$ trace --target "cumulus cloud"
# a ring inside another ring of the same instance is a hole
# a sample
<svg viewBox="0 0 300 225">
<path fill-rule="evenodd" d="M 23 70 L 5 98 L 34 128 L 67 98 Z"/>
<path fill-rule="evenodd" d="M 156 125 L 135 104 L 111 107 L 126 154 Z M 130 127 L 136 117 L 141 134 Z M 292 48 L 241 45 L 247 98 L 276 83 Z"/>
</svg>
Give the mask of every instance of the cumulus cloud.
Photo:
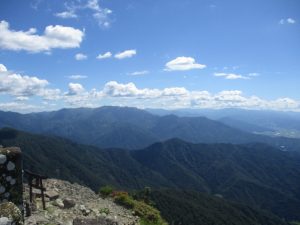
<svg viewBox="0 0 300 225">
<path fill-rule="evenodd" d="M 116 54 L 115 55 L 114 57 L 118 59 L 130 58 L 137 54 L 137 51 L 134 49 L 130 49 L 132 50 L 126 50 L 122 52 L 120 52 Z"/>
<path fill-rule="evenodd" d="M 44 100 L 58 100 L 62 98 L 61 96 L 61 92 L 62 93 L 60 89 L 53 89 L 46 88 L 42 89 L 35 95 L 43 97 Z"/>
<path fill-rule="evenodd" d="M 0 48 L 9 50 L 18 51 L 22 50 L 35 53 L 40 52 L 48 52 L 56 48 L 64 49 L 71 48 L 79 48 L 84 36 L 84 32 L 78 29 L 71 27 L 67 27 L 59 25 L 50 25 L 46 27 L 43 34 L 41 35 L 36 34 L 36 28 L 31 28 L 27 31 L 16 31 L 9 28 L 9 23 L 5 21 L 0 21 Z"/>
<path fill-rule="evenodd" d="M 182 57 L 178 57 L 170 61 L 165 64 L 165 70 L 168 71 L 183 71 L 195 69 L 203 69 L 207 66 L 202 64 L 196 63 L 195 59 L 191 57 L 187 57 L 183 56 Z"/>
<path fill-rule="evenodd" d="M 150 98 L 157 98 L 165 96 L 180 96 L 187 95 L 188 91 L 183 87 L 174 87 L 162 89 L 151 89 L 147 88 L 141 89 L 137 88 L 135 84 L 131 82 L 126 84 L 122 84 L 115 81 L 111 81 L 106 83 L 103 89 L 103 94 L 104 96 L 117 97 L 129 97 Z"/>
<path fill-rule="evenodd" d="M 19 74 L 11 73 L 5 73 L 1 72 L 0 75 L 0 93 L 6 92 L 16 96 L 20 95 L 21 96 L 31 96 L 37 94 L 40 90 L 44 88 L 48 85 L 48 81 L 43 79 L 40 79 L 36 77 L 23 76 Z"/>
<path fill-rule="evenodd" d="M 0 64 L 0 72 L 7 72 L 7 68 L 2 64 Z"/>
<path fill-rule="evenodd" d="M 58 105 L 66 107 L 98 107 L 102 105 L 116 105 L 153 108 L 164 108 L 168 109 L 185 108 L 211 108 L 215 109 L 224 108 L 266 109 L 283 110 L 300 111 L 300 101 L 286 97 L 271 100 L 267 100 L 253 95 L 249 96 L 245 95 L 241 90 L 226 90 L 215 93 L 211 93 L 206 90 L 189 90 L 184 87 L 148 88 L 139 88 L 134 82 L 124 83 L 120 83 L 116 81 L 109 81 L 102 87 L 104 88 L 87 90 L 79 83 L 69 83 L 66 91 L 63 92 L 59 89 L 48 88 L 49 84 L 47 80 L 32 76 L 22 75 L 9 71 L 4 65 L 0 64 L 0 94 L 13 97 L 14 102 L 6 103 L 0 100 L 0 109 L 8 110 L 9 109 L 16 111 L 39 111 L 57 109 Z M 30 100 L 34 97 L 39 97 L 48 105 L 41 107 L 35 107 Z M 80 75 L 73 75 L 75 79 L 81 79 Z"/>
<path fill-rule="evenodd" d="M 166 88 L 161 91 L 161 95 L 164 96 L 186 96 L 190 93 L 183 87 L 174 87 L 170 88 Z"/>
<path fill-rule="evenodd" d="M 213 94 L 207 91 L 190 91 L 182 87 L 173 87 L 161 89 L 150 89 L 148 88 L 140 89 L 132 82 L 125 84 L 119 83 L 115 81 L 111 81 L 106 83 L 101 93 L 101 97 L 104 98 L 110 97 L 112 102 L 117 105 L 123 105 L 140 107 L 167 108 L 213 108 L 215 109 L 233 107 L 237 108 L 254 109 L 291 110 L 300 111 L 300 102 L 289 98 L 281 98 L 274 100 L 268 101 L 255 96 L 245 96 L 241 90 L 226 90 Z"/>
<path fill-rule="evenodd" d="M 96 58 L 100 60 L 103 59 L 109 58 L 113 55 L 112 54 L 111 52 L 107 52 L 103 54 L 99 54 Z"/>
<path fill-rule="evenodd" d="M 226 91 L 222 91 L 217 94 L 214 96 L 214 100 L 225 102 L 241 102 L 245 100 L 244 96 L 243 98 L 242 96 L 242 92 L 238 90 L 228 90 Z"/>
<path fill-rule="evenodd" d="M 129 75 L 133 76 L 137 76 L 144 75 L 148 74 L 150 72 L 148 70 L 145 70 L 141 71 L 136 71 L 129 74 Z"/>
<path fill-rule="evenodd" d="M 67 94 L 68 95 L 77 95 L 84 92 L 84 89 L 82 85 L 78 83 L 69 83 L 68 88 L 69 86 L 69 90 Z"/>
<path fill-rule="evenodd" d="M 225 77 L 223 78 L 231 80 L 240 79 L 250 79 L 250 75 L 248 76 L 244 76 L 239 74 L 229 73 L 214 73 L 214 76 L 219 77 Z M 253 73 L 252 76 L 254 75 Z"/>
<path fill-rule="evenodd" d="M 46 87 L 50 84 L 49 83 L 48 81 L 44 79 L 40 79 L 34 76 L 31 76 L 23 75 L 8 71 L 4 65 L 0 63 L 0 94 L 6 94 L 17 97 L 28 97 L 37 95 L 46 98 L 56 99 L 60 92 L 58 89 L 49 89 Z"/>
<path fill-rule="evenodd" d="M 296 20 L 292 18 L 287 18 L 285 19 L 281 19 L 279 22 L 279 24 L 283 25 L 286 24 L 295 24 L 296 22 Z"/>
<path fill-rule="evenodd" d="M 80 79 L 84 79 L 88 77 L 84 75 L 71 75 L 67 77 L 70 79 L 76 80 Z"/>
<path fill-rule="evenodd" d="M 87 55 L 80 53 L 78 53 L 75 55 L 75 59 L 79 61 L 86 60 L 88 58 Z"/>
<path fill-rule="evenodd" d="M 146 90 L 141 90 L 136 87 L 134 83 L 131 82 L 126 84 L 122 84 L 115 81 L 109 81 L 111 82 L 107 82 L 104 87 L 103 92 L 106 96 L 117 97 L 126 97 L 141 96 L 145 91 Z"/>
<path fill-rule="evenodd" d="M 270 103 L 269 107 L 271 108 L 275 108 L 280 110 L 293 109 L 298 108 L 300 107 L 300 103 L 290 98 L 280 98 L 270 102 L 269 105 Z"/>
</svg>

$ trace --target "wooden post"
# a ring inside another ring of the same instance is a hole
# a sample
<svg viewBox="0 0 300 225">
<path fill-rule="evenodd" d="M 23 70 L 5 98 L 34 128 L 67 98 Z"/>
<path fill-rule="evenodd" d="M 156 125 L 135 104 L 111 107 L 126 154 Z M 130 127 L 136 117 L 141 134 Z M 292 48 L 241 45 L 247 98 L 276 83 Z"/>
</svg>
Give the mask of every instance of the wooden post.
<svg viewBox="0 0 300 225">
<path fill-rule="evenodd" d="M 42 181 L 43 179 L 47 179 L 47 177 L 42 175 L 36 174 L 30 171 L 26 170 L 25 171 L 26 175 L 28 176 L 30 196 L 30 200 L 31 204 L 33 201 L 33 197 L 32 188 L 35 188 L 41 190 L 41 194 L 43 207 L 44 211 L 46 209 L 45 200 L 44 191 L 46 191 L 47 190 L 43 187 L 43 183 Z"/>
</svg>

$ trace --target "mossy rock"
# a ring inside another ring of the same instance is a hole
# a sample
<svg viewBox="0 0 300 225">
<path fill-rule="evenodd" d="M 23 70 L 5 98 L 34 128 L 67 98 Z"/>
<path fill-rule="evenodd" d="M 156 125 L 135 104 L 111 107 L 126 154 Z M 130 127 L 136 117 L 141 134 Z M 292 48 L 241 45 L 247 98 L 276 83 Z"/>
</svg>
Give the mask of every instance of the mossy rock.
<svg viewBox="0 0 300 225">
<path fill-rule="evenodd" d="M 8 202 L 0 204 L 0 217 L 6 217 L 10 219 L 17 225 L 23 225 L 23 221 L 22 214 L 20 210 L 16 205 L 11 202 Z"/>
</svg>

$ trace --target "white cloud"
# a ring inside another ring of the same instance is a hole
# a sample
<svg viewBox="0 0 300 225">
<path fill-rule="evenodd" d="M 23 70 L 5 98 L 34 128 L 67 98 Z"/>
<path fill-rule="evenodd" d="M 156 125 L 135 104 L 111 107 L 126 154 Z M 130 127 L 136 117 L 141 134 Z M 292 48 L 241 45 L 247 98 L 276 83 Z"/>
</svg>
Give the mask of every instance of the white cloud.
<svg viewBox="0 0 300 225">
<path fill-rule="evenodd" d="M 14 31 L 9 28 L 9 23 L 5 21 L 0 21 L 0 48 L 9 50 L 18 51 L 23 50 L 35 53 L 38 52 L 48 52 L 56 48 L 64 49 L 71 48 L 79 48 L 85 34 L 81 30 L 71 27 L 67 27 L 59 25 L 53 26 L 51 25 L 46 27 L 43 35 L 36 35 L 36 28 L 31 28 L 27 31 Z"/>
<path fill-rule="evenodd" d="M 88 77 L 84 75 L 71 75 L 67 77 L 70 79 L 76 80 L 80 79 L 84 79 Z"/>
<path fill-rule="evenodd" d="M 99 59 L 104 59 L 109 58 L 113 55 L 112 54 L 111 52 L 107 52 L 103 54 L 99 54 L 96 58 Z"/>
<path fill-rule="evenodd" d="M 30 98 L 29 97 L 23 96 L 19 96 L 15 98 L 17 102 L 18 101 L 26 101 Z"/>
<path fill-rule="evenodd" d="M 271 101 L 270 103 L 270 107 L 273 108 L 279 109 L 282 110 L 297 108 L 299 108 L 300 107 L 300 103 L 290 98 L 281 98 L 277 99 L 275 101 Z"/>
<path fill-rule="evenodd" d="M 189 92 L 183 87 L 173 87 L 171 88 L 166 88 L 162 90 L 161 95 L 164 96 L 184 96 L 189 94 Z"/>
<path fill-rule="evenodd" d="M 100 7 L 98 0 L 89 0 L 86 6 L 86 8 L 88 8 L 96 12 L 93 15 L 93 16 L 97 21 L 100 27 L 102 27 L 106 28 L 110 27 L 111 23 L 110 19 L 109 17 L 111 13 L 112 15 L 112 11 L 111 9 L 105 8 Z"/>
<path fill-rule="evenodd" d="M 165 64 L 165 70 L 168 71 L 183 71 L 195 69 L 203 69 L 207 66 L 202 64 L 196 63 L 195 59 L 191 57 L 187 57 L 183 56 L 181 57 L 177 57 L 177 58 L 170 61 Z"/>
<path fill-rule="evenodd" d="M 12 95 L 19 96 L 17 95 L 24 96 L 31 96 L 37 94 L 40 90 L 44 88 L 49 84 L 47 80 L 36 78 L 38 77 L 21 76 L 23 75 L 12 73 L 7 72 L 5 73 L 1 72 L 0 75 L 0 93 L 4 93 L 2 92 L 8 93 Z"/>
<path fill-rule="evenodd" d="M 7 72 L 7 68 L 2 64 L 0 64 L 0 72 Z"/>
<path fill-rule="evenodd" d="M 72 18 L 76 18 L 78 17 L 74 11 L 64 11 L 62 12 L 53 14 L 57 17 L 59 17 L 65 19 Z"/>
<path fill-rule="evenodd" d="M 134 49 L 130 49 L 132 50 L 126 50 L 122 52 L 120 52 L 116 54 L 115 55 L 114 57 L 118 59 L 130 58 L 137 54 L 137 51 Z"/>
<path fill-rule="evenodd" d="M 111 81 L 106 83 L 101 93 L 102 99 L 110 98 L 110 104 L 115 105 L 157 108 L 212 108 L 216 109 L 221 108 L 229 108 L 233 107 L 237 108 L 254 109 L 289 110 L 300 111 L 300 102 L 289 98 L 281 98 L 274 100 L 268 101 L 255 96 L 246 97 L 240 90 L 227 90 L 214 94 L 207 91 L 190 91 L 182 87 L 173 87 L 161 89 L 151 89 L 147 88 L 141 89 L 137 88 L 133 82 L 125 84 L 119 83 L 115 81 Z"/>
<path fill-rule="evenodd" d="M 291 24 L 295 24 L 297 22 L 293 19 L 291 18 L 287 18 L 289 19 L 286 19 L 287 23 Z"/>
<path fill-rule="evenodd" d="M 84 92 L 84 89 L 82 85 L 78 83 L 69 83 L 69 90 L 67 94 L 68 95 L 77 95 Z"/>
<path fill-rule="evenodd" d="M 188 92 L 185 88 L 181 87 L 176 87 L 166 88 L 161 90 L 157 89 L 152 89 L 146 88 L 142 89 L 138 89 L 135 84 L 131 82 L 126 84 L 122 84 L 115 81 L 111 81 L 106 83 L 102 91 L 103 95 L 103 96 L 118 97 L 131 97 L 144 98 L 142 99 L 148 98 L 153 99 L 153 98 L 177 96 L 178 97 L 189 94 L 188 93 Z"/>
<path fill-rule="evenodd" d="M 44 88 L 46 89 L 42 89 L 35 95 L 43 97 L 44 100 L 58 100 L 62 98 L 61 94 L 61 90 L 59 89 L 54 89 Z"/>
<path fill-rule="evenodd" d="M 241 75 L 240 74 L 226 73 L 214 73 L 214 76 L 221 77 L 225 77 L 223 78 L 231 80 L 240 79 L 250 79 L 250 77 Z"/>
<path fill-rule="evenodd" d="M 98 0 L 89 0 L 87 1 L 77 1 L 77 3 L 73 2 L 69 3 L 65 3 L 65 5 L 66 11 L 65 11 L 53 14 L 56 16 L 64 19 L 69 18 L 78 18 L 79 12 L 81 11 L 85 11 L 85 16 L 89 16 L 89 12 L 86 11 L 92 11 L 92 16 L 96 21 L 100 27 L 105 28 L 107 28 L 111 26 L 112 19 L 111 21 L 110 15 L 112 14 L 112 10 L 110 9 L 101 7 Z"/>
<path fill-rule="evenodd" d="M 80 53 L 78 53 L 75 55 L 75 59 L 79 61 L 86 60 L 88 58 L 87 55 Z"/>
<path fill-rule="evenodd" d="M 0 64 L 0 94 L 6 96 L 12 97 L 14 102 L 5 103 L 1 98 L 0 103 L 0 109 L 4 110 L 23 111 L 39 111 L 55 109 L 59 107 L 98 107 L 102 105 L 116 105 L 140 107 L 173 109 L 180 108 L 211 108 L 215 109 L 224 108 L 266 109 L 270 110 L 295 111 L 300 111 L 300 101 L 286 97 L 270 100 L 266 100 L 256 96 L 247 96 L 240 90 L 226 90 L 215 93 L 211 93 L 205 90 L 189 90 L 184 87 L 148 88 L 138 88 L 134 82 L 124 83 L 119 83 L 116 81 L 110 81 L 106 83 L 102 89 L 96 89 L 86 90 L 81 83 L 69 83 L 66 92 L 59 89 L 48 88 L 49 81 L 33 76 L 22 75 L 9 71 L 4 65 Z M 48 103 L 45 105 L 39 103 L 37 107 L 31 103 L 33 98 Z M 81 75 L 74 75 L 73 78 L 79 79 Z"/>
<path fill-rule="evenodd" d="M 100 6 L 99 5 L 98 0 L 89 0 L 87 3 L 86 7 L 96 11 L 99 11 L 100 10 Z"/>
<path fill-rule="evenodd" d="M 133 76 L 137 76 L 144 75 L 148 74 L 150 72 L 148 70 L 145 70 L 141 71 L 136 71 L 129 74 L 129 75 Z"/>
<path fill-rule="evenodd" d="M 222 91 L 218 93 L 218 94 L 214 96 L 214 100 L 216 100 L 224 102 L 241 102 L 245 100 L 245 99 L 246 98 L 242 97 L 242 92 L 238 90 L 230 90 L 228 91 Z"/>
<path fill-rule="evenodd" d="M 292 18 L 287 18 L 285 19 L 281 19 L 279 22 L 279 24 L 283 25 L 286 24 L 295 24 L 296 22 L 296 20 Z"/>
<path fill-rule="evenodd" d="M 126 97 L 132 96 L 136 96 L 140 94 L 141 92 L 142 91 L 138 90 L 134 83 L 131 82 L 127 84 L 121 84 L 115 81 L 109 81 L 111 82 L 107 82 L 104 87 L 103 92 L 105 95 L 115 97 L 121 97 L 128 96 Z"/>
<path fill-rule="evenodd" d="M 19 97 L 40 96 L 46 98 L 57 98 L 60 92 L 58 89 L 49 89 L 45 87 L 49 85 L 48 81 L 44 79 L 40 79 L 36 77 L 32 76 L 23 75 L 8 71 L 4 65 L 0 63 L 0 94 L 7 94 L 12 96 Z"/>
<path fill-rule="evenodd" d="M 106 28 L 110 27 L 111 23 L 109 19 L 109 15 L 113 12 L 109 9 L 105 8 L 104 9 L 100 9 L 100 10 L 93 14 L 93 16 L 97 21 L 99 26 L 102 27 Z"/>
</svg>

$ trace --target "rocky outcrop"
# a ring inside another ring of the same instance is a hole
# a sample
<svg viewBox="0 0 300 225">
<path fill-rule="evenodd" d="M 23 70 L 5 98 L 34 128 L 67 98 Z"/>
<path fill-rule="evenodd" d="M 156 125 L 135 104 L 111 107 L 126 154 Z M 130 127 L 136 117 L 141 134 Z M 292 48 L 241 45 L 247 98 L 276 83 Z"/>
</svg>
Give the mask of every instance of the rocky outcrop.
<svg viewBox="0 0 300 225">
<path fill-rule="evenodd" d="M 23 208 L 23 199 L 22 192 L 23 194 L 22 175 L 22 157 L 20 149 L 16 147 L 4 148 L 0 145 L 0 225 L 12 225 L 10 224 L 18 225 L 23 224 L 23 214 L 22 216 Z"/>
<path fill-rule="evenodd" d="M 139 218 L 133 214 L 133 212 L 122 207 L 114 203 L 112 199 L 107 198 L 103 199 L 89 188 L 76 184 L 71 184 L 70 182 L 54 179 L 47 179 L 44 183 L 46 190 L 46 210 L 42 210 L 42 203 L 39 195 L 35 195 L 35 200 L 33 205 L 32 216 L 25 218 L 25 224 L 30 225 L 35 225 L 37 224 L 42 225 L 46 224 L 57 225 L 133 225 L 139 225 Z M 25 198 L 28 198 L 28 187 L 25 187 Z M 49 198 L 50 195 L 53 198 Z"/>
<path fill-rule="evenodd" d="M 22 183 L 22 157 L 21 152 L 19 148 L 15 147 L 6 148 L 0 147 L 0 203 L 11 202 L 18 206 L 21 211 L 23 210 L 23 205 L 22 190 L 23 192 Z"/>
<path fill-rule="evenodd" d="M 8 202 L 0 204 L 0 225 L 23 225 L 23 218 L 22 214 L 20 210 L 14 203 L 11 202 Z"/>
</svg>

